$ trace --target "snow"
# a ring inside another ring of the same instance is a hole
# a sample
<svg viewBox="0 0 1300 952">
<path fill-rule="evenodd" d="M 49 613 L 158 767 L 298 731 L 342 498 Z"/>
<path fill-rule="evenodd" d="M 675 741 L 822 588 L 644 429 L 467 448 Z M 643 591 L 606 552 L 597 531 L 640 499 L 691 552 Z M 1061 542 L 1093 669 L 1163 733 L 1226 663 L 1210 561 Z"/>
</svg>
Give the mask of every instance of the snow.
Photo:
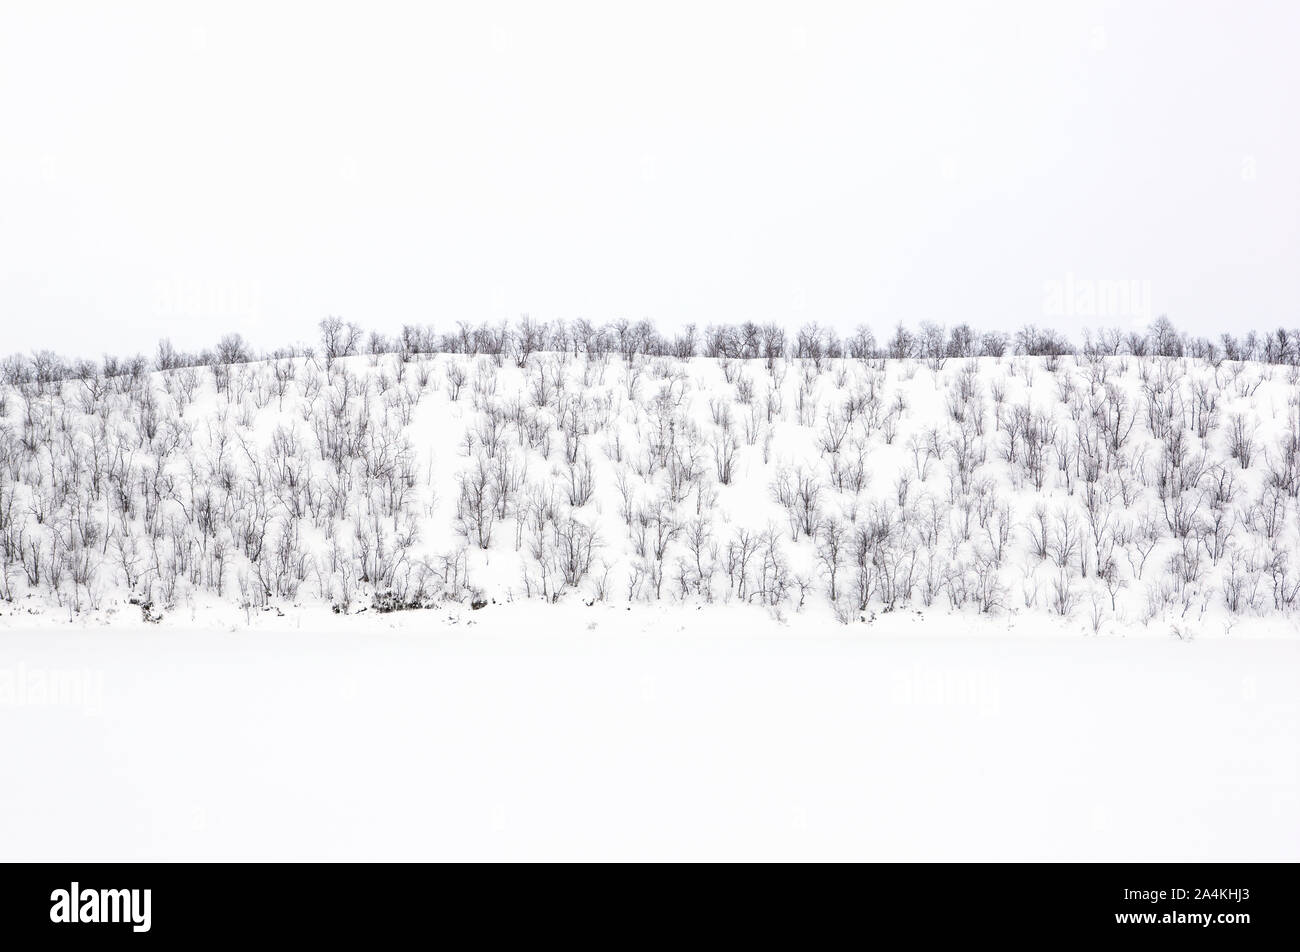
<svg viewBox="0 0 1300 952">
<path fill-rule="evenodd" d="M 186 627 L 246 625 L 263 609 L 294 616 L 333 606 L 350 616 L 390 593 L 440 608 L 474 598 L 651 605 L 763 604 L 777 616 L 858 625 L 878 611 L 946 607 L 968 614 L 1053 613 L 1081 632 L 1168 635 L 1294 631 L 1299 594 L 1300 375 L 1257 362 L 1097 355 L 946 359 L 751 359 L 579 356 L 566 352 L 533 353 L 524 361 L 447 353 L 340 358 L 292 357 L 233 366 L 222 391 L 212 368 L 0 389 L 0 625 L 166 623 Z M 461 478 L 486 468 L 491 537 L 466 524 Z M 565 537 L 574 530 L 591 539 L 591 563 L 564 580 Z M 779 487 L 802 478 L 816 487 L 805 520 Z M 834 599 L 826 544 L 836 526 L 843 532 Z M 889 530 L 863 558 L 860 530 L 875 523 Z M 1030 472 L 1027 430 L 1042 431 L 1040 467 Z M 590 495 L 569 492 L 590 459 Z M 752 550 L 739 571 L 733 555 L 743 543 Z M 718 457 L 732 444 L 728 478 Z"/>
<path fill-rule="evenodd" d="M 1034 615 L 1012 625 L 944 612 L 895 614 L 855 627 L 778 621 L 758 609 L 549 606 L 522 602 L 476 611 L 321 617 L 297 630 L 278 622 L 235 630 L 58 626 L 0 629 L 0 744 L 6 767 L 0 789 L 0 860 L 236 860 L 701 859 L 1244 861 L 1300 859 L 1300 642 L 1293 637 L 1086 637 Z M 85 686 L 59 695 L 40 689 L 57 683 Z"/>
<path fill-rule="evenodd" d="M 235 366 L 225 395 L 210 368 L 0 390 L 0 752 L 0 860 L 472 859 L 1300 860 L 1300 572 L 1294 558 L 1300 536 L 1300 374 L 1260 363 L 1099 356 L 946 360 L 688 360 L 539 353 L 524 363 L 453 354 L 281 360 Z M 483 464 L 511 485 L 487 545 L 465 523 L 460 477 Z M 1032 421 L 1054 431 L 1036 476 L 1005 441 Z M 577 523 L 595 533 L 591 567 L 564 581 L 565 534 Z M 821 483 L 810 525 L 777 497 L 800 477 Z M 836 524 L 851 536 L 833 598 L 826 544 Z M 570 460 L 591 457 L 591 498 L 570 500 Z M 883 591 L 883 572 L 909 573 L 903 594 Z M 730 436 L 736 442 L 728 480 L 717 458 Z M 418 609 L 381 613 L 393 591 Z M 839 478 L 862 462 L 865 480 Z M 1173 446 L 1183 463 L 1161 469 Z"/>
</svg>

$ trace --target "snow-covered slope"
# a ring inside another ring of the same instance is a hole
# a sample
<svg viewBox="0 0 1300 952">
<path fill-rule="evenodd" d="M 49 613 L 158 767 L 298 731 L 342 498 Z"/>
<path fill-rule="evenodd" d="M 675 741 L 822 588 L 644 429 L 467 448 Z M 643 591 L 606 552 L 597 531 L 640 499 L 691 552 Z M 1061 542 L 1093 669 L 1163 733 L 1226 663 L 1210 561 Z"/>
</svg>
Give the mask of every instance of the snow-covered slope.
<svg viewBox="0 0 1300 952">
<path fill-rule="evenodd" d="M 1292 860 L 1297 857 L 1297 488 L 1296 372 L 1265 364 L 1130 357 L 722 361 L 539 353 L 521 362 L 453 354 L 269 361 L 7 388 L 0 437 L 0 745 L 21 768 L 0 789 L 0 857 L 8 859 L 582 859 L 623 858 Z"/>
<path fill-rule="evenodd" d="M 901 609 L 1005 619 L 1036 613 L 1072 630 L 1194 634 L 1289 629 L 1300 586 L 1296 494 L 1300 489 L 1300 384 L 1294 367 L 1188 358 L 1092 356 L 931 359 L 709 359 L 536 352 L 519 359 L 452 354 L 307 357 L 7 387 L 0 408 L 0 623 L 68 620 L 233 625 L 283 618 L 511 602 L 666 606 L 747 605 L 793 623 L 857 625 Z"/>
</svg>

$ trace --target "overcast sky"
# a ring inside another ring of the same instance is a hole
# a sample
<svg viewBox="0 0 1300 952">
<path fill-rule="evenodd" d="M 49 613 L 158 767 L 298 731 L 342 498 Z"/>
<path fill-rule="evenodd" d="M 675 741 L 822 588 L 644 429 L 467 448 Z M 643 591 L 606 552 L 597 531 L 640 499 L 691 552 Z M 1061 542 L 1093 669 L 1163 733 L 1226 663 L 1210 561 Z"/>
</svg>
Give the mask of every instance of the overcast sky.
<svg viewBox="0 0 1300 952">
<path fill-rule="evenodd" d="M 0 352 L 49 347 L 68 353 L 151 351 L 159 335 L 196 348 L 233 329 L 265 347 L 308 338 L 326 313 L 378 328 L 518 316 L 653 319 L 662 326 L 752 319 L 887 328 L 899 320 L 1001 326 L 1141 323 L 1154 312 L 1198 333 L 1300 322 L 1300 2 L 764 3 L 85 3 L 3 0 L 0 20 Z M 1094 307 L 1079 295 L 1102 281 L 1135 293 Z"/>
</svg>

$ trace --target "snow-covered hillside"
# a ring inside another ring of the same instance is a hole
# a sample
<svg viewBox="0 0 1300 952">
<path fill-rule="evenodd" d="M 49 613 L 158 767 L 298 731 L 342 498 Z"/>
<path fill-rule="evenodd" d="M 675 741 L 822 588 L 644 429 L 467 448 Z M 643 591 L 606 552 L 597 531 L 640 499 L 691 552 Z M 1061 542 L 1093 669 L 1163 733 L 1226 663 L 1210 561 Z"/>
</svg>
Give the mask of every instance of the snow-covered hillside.
<svg viewBox="0 0 1300 952">
<path fill-rule="evenodd" d="M 147 371 L 142 362 L 72 375 L 7 365 L 0 444 L 0 746 L 31 768 L 0 787 L 0 855 L 7 859 L 833 858 L 838 859 L 1296 859 L 1297 735 L 1300 370 L 1271 362 L 1107 353 L 957 356 L 809 351 L 803 343 L 745 357 L 620 353 L 617 348 L 496 347 L 494 352 L 297 353 Z"/>
<path fill-rule="evenodd" d="M 783 347 L 752 358 L 654 355 L 566 348 L 503 347 L 491 354 L 401 352 L 351 356 L 302 355 L 147 372 L 142 362 L 78 375 L 40 374 L 40 360 L 8 375 L 0 405 L 0 613 L 10 624 L 52 620 L 236 624 L 327 610 L 341 615 L 512 602 L 667 606 L 747 605 L 781 619 L 854 626 L 902 609 L 1005 618 L 1034 612 L 1075 630 L 1191 635 L 1289 625 L 1300 591 L 1297 494 L 1300 490 L 1300 374 L 1294 364 L 1099 353 L 947 357 L 945 350 L 898 358 L 864 347 L 857 357 Z"/>
</svg>

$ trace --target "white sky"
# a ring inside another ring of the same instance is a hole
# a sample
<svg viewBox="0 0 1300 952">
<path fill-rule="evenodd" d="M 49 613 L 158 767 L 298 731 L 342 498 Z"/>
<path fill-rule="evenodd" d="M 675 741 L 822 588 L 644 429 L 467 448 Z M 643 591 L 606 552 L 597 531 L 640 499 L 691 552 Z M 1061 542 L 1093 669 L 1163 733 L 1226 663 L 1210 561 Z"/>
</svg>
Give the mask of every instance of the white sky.
<svg viewBox="0 0 1300 952">
<path fill-rule="evenodd" d="M 352 3 L 88 3 L 0 0 L 0 353 L 46 346 L 68 353 L 151 351 L 159 335 L 194 348 L 236 329 L 262 347 L 314 337 L 314 322 L 331 312 L 373 328 L 506 317 L 653 318 L 660 326 L 751 319 L 889 327 L 895 322 L 1074 325 L 1046 312 L 1047 282 L 1149 281 L 1151 309 L 1198 333 L 1300 324 L 1300 4 L 1292 2 L 1046 3 Z"/>
</svg>

